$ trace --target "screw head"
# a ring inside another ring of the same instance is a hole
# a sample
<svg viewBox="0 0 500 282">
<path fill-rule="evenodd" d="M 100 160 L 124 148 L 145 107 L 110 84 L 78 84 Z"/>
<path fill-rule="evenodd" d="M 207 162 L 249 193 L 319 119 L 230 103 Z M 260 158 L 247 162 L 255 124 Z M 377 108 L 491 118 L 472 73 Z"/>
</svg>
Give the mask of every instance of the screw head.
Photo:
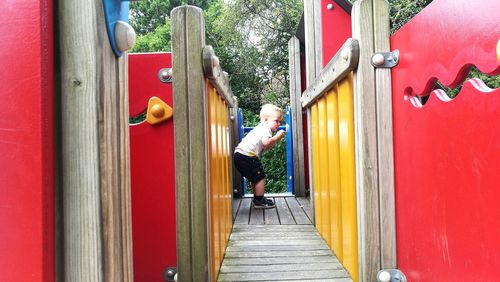
<svg viewBox="0 0 500 282">
<path fill-rule="evenodd" d="M 327 5 L 327 9 L 329 10 L 333 10 L 334 7 L 332 3 L 330 3 Z"/>
<path fill-rule="evenodd" d="M 383 65 L 385 61 L 385 59 L 383 55 L 379 53 L 372 55 L 372 61 L 374 65 L 379 66 Z"/>
<path fill-rule="evenodd" d="M 391 274 L 387 271 L 383 271 L 381 272 L 380 272 L 378 276 L 378 280 L 381 282 L 390 282 L 391 280 Z"/>
<path fill-rule="evenodd" d="M 161 73 L 161 77 L 166 80 L 167 79 L 171 77 L 171 72 L 168 70 L 163 70 Z"/>
</svg>

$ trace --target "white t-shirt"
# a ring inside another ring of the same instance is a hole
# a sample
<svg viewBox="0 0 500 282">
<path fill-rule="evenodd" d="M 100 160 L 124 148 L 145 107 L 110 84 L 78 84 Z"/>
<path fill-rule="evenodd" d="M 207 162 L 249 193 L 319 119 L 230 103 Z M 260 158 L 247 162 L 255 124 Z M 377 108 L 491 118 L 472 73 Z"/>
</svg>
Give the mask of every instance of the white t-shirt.
<svg viewBox="0 0 500 282">
<path fill-rule="evenodd" d="M 272 137 L 272 132 L 268 125 L 264 123 L 260 123 L 260 124 L 250 131 L 242 140 L 238 145 L 234 151 L 247 156 L 254 156 L 259 157 L 264 148 L 264 146 L 262 142 L 262 138 L 267 137 L 269 138 Z"/>
</svg>

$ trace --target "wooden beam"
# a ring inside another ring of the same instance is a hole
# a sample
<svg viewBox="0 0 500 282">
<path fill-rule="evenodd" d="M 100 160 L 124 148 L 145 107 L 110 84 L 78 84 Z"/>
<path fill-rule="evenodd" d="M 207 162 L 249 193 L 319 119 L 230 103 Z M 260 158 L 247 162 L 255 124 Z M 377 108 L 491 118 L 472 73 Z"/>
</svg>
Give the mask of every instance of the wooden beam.
<svg viewBox="0 0 500 282">
<path fill-rule="evenodd" d="M 129 158 L 127 56 L 116 58 L 110 47 L 104 21 L 102 1 L 74 1 L 64 0 L 59 2 L 60 78 L 61 112 L 61 174 L 64 227 L 64 278 L 57 279 L 72 281 L 133 281 L 132 259 Z"/>
<path fill-rule="evenodd" d="M 289 57 L 289 66 L 290 88 L 290 99 L 292 118 L 292 130 L 293 138 L 292 136 L 294 168 L 293 166 L 294 177 L 293 181 L 294 185 L 294 192 L 297 197 L 306 197 L 305 176 L 305 167 L 304 152 L 303 135 L 302 112 L 302 108 L 300 100 L 302 95 L 301 86 L 301 75 L 300 52 L 300 43 L 297 37 L 292 37 L 288 43 Z"/>
<path fill-rule="evenodd" d="M 234 100 L 231 88 L 230 87 L 228 74 L 221 69 L 218 58 L 215 54 L 212 46 L 207 45 L 203 49 L 203 70 L 206 78 L 208 78 L 213 86 L 217 89 L 217 91 L 221 97 L 225 100 L 229 107 L 234 107 Z"/>
<path fill-rule="evenodd" d="M 380 233 L 379 204 L 377 138 L 375 79 L 374 69 L 369 62 L 374 51 L 373 22 L 373 0 L 362 0 L 354 3 L 352 14 L 352 24 L 353 38 L 358 39 L 360 51 L 358 67 L 354 73 L 354 100 L 356 159 L 356 177 L 357 195 L 358 227 L 359 281 L 375 281 L 377 272 L 380 268 Z"/>
<path fill-rule="evenodd" d="M 391 70 L 387 68 L 376 68 L 375 72 L 377 120 L 378 157 L 380 202 L 381 262 L 381 268 L 397 268 L 396 247 L 396 234 L 395 223 L 394 166 L 393 139 L 392 110 L 392 99 Z M 389 7 L 386 0 L 374 0 L 374 52 L 390 52 L 390 47 Z"/>
<path fill-rule="evenodd" d="M 322 68 L 322 38 L 321 31 L 322 33 L 321 24 L 321 0 L 311 0 L 307 1 L 304 1 L 304 17 L 305 39 L 306 67 L 306 83 L 308 87 L 314 80 Z"/>
<path fill-rule="evenodd" d="M 302 107 L 308 107 L 324 95 L 326 95 L 328 90 L 345 77 L 357 66 L 359 57 L 359 48 L 357 40 L 350 38 L 344 44 L 337 52 L 327 65 L 317 76 L 313 83 L 309 85 L 302 95 Z"/>
<path fill-rule="evenodd" d="M 193 6 L 181 6 L 171 11 L 172 30 L 173 74 L 175 81 L 173 85 L 174 101 L 174 130 L 176 177 L 176 211 L 177 233 L 177 268 L 179 281 L 206 281 L 207 277 L 211 277 L 211 271 L 208 247 L 209 238 L 208 233 L 208 210 L 207 195 L 209 187 L 208 148 L 207 141 L 208 131 L 206 122 L 207 118 L 207 101 L 202 62 L 202 52 L 205 45 L 205 30 L 202 10 Z"/>
</svg>

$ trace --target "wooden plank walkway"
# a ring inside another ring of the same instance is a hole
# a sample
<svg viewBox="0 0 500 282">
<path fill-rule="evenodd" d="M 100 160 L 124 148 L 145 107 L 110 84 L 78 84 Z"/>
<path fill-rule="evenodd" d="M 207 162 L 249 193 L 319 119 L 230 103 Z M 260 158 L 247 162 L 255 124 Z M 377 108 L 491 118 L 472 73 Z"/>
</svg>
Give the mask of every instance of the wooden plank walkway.
<svg viewBox="0 0 500 282">
<path fill-rule="evenodd" d="M 319 281 L 352 282 L 352 279 L 321 237 L 310 220 L 311 216 L 310 207 L 308 199 L 291 197 L 273 197 L 276 204 L 276 209 L 254 209 L 251 205 L 251 198 L 235 199 L 233 203 L 233 214 L 234 224 L 224 259 L 218 277 L 218 281 Z"/>
</svg>

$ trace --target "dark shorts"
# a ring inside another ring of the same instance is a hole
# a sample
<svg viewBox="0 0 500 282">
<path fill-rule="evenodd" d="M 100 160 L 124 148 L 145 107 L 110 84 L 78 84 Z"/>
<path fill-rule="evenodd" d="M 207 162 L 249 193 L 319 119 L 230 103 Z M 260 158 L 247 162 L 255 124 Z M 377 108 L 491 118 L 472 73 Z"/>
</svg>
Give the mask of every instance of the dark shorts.
<svg viewBox="0 0 500 282">
<path fill-rule="evenodd" d="M 256 157 L 252 157 L 244 155 L 240 153 L 236 152 L 234 155 L 234 161 L 236 169 L 247 179 L 251 182 L 255 183 L 265 178 L 266 176 L 260 160 Z"/>
</svg>

